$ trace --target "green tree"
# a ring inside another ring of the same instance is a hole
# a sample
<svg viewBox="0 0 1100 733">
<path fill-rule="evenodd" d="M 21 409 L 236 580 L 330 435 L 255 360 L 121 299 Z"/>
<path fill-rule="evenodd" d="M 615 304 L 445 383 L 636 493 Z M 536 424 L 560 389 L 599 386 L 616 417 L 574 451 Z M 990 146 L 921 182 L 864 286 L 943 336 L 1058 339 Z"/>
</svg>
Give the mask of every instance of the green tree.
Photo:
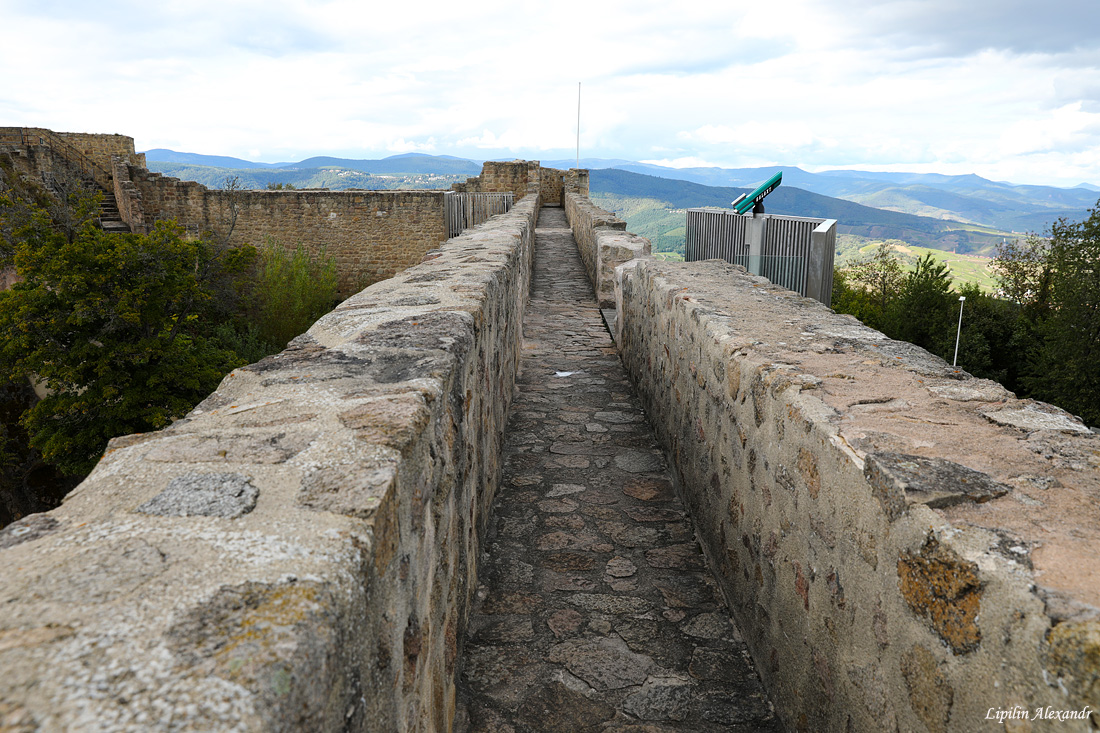
<svg viewBox="0 0 1100 733">
<path fill-rule="evenodd" d="M 1083 223 L 1061 220 L 1052 227 L 1050 243 L 1042 265 L 1039 291 L 1022 327 L 1034 334 L 1035 344 L 1022 382 L 1035 397 L 1054 403 L 1080 416 L 1090 424 L 1100 426 L 1100 202 Z"/>
<path fill-rule="evenodd" d="M 952 307 L 957 298 L 951 293 L 950 271 L 946 263 L 938 261 L 929 252 L 916 263 L 915 268 L 905 276 L 900 285 L 897 297 L 890 301 L 885 319 L 884 330 L 890 337 L 911 342 L 943 357 L 948 357 L 946 346 L 954 344 L 953 313 L 957 313 L 957 308 Z"/>
<path fill-rule="evenodd" d="M 0 383 L 19 386 L 31 379 L 49 389 L 49 396 L 30 406 L 9 399 L 12 414 L 22 415 L 0 429 L 0 471 L 41 458 L 74 476 L 93 468 L 110 437 L 162 428 L 209 394 L 227 371 L 277 351 L 337 303 L 337 270 L 333 258 L 269 243 L 261 252 L 250 245 L 229 244 L 240 209 L 238 180 L 226 179 L 227 214 L 217 228 L 198 239 L 186 238 L 174 223 L 161 223 L 148 235 L 106 233 L 91 223 L 99 202 L 93 190 L 47 190 L 14 175 L 0 158 L 0 264 L 14 269 L 21 281 L 0 296 Z"/>
<path fill-rule="evenodd" d="M 207 240 L 186 240 L 176 225 L 162 222 L 148 235 L 106 233 L 86 223 L 71 237 L 40 209 L 20 231 L 13 262 L 22 281 L 0 295 L 0 353 L 12 378 L 35 377 L 51 391 L 20 419 L 43 458 L 70 474 L 90 471 L 111 437 L 161 428 L 186 412 L 213 389 L 225 372 L 244 363 L 236 354 L 215 344 L 201 315 L 216 297 L 205 277 L 219 270 L 226 257 Z"/>
<path fill-rule="evenodd" d="M 904 275 L 901 265 L 895 256 L 891 244 L 882 241 L 870 258 L 856 264 L 847 270 L 846 283 L 853 284 L 863 289 L 869 294 L 870 299 L 859 299 L 860 313 L 852 313 L 868 326 L 881 330 L 885 328 L 888 310 L 891 303 L 898 295 Z"/>
<path fill-rule="evenodd" d="M 851 274 L 849 270 L 834 267 L 834 273 L 831 306 L 836 312 L 853 315 L 865 324 L 869 321 L 876 322 L 880 312 L 878 303 L 870 291 L 851 281 Z"/>
<path fill-rule="evenodd" d="M 1015 240 L 1011 242 L 1005 241 L 999 246 L 990 266 L 998 281 L 1001 292 L 1006 299 L 1026 307 L 1043 304 L 1049 293 L 1049 249 L 1047 241 L 1035 235 L 1030 235 L 1022 242 Z"/>
</svg>

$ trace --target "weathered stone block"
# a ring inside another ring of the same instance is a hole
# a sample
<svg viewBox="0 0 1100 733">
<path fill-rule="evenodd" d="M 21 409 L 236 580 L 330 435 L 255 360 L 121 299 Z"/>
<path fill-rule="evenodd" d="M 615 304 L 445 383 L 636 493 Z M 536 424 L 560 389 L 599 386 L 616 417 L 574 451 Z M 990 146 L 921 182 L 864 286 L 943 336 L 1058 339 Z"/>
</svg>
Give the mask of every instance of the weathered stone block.
<svg viewBox="0 0 1100 733">
<path fill-rule="evenodd" d="M 1050 670 L 1060 678 L 1069 682 L 1077 692 L 1074 703 L 1091 706 L 1094 712 L 1091 719 L 1094 725 L 1100 720 L 1100 619 L 1090 619 L 1083 621 L 1069 621 L 1056 625 L 1048 634 L 1047 662 Z"/>
<path fill-rule="evenodd" d="M 898 560 L 897 566 L 899 589 L 903 597 L 913 611 L 929 619 L 934 629 L 956 654 L 970 652 L 977 648 L 983 636 L 976 622 L 981 609 L 982 586 L 976 565 L 961 558 L 930 533 L 917 552 L 904 552 Z"/>
<path fill-rule="evenodd" d="M 996 481 L 986 474 L 943 459 L 893 453 L 871 453 L 865 460 L 864 472 L 875 496 L 890 519 L 894 520 L 903 515 L 912 503 L 922 503 L 933 508 L 944 508 L 967 502 L 981 503 L 1005 495 L 1011 488 Z"/>
<path fill-rule="evenodd" d="M 254 510 L 259 491 L 247 476 L 231 473 L 202 473 L 192 472 L 172 479 L 166 489 L 152 499 L 138 507 L 136 511 L 147 514 L 166 516 L 211 516 L 227 518 L 236 518 Z"/>
<path fill-rule="evenodd" d="M 943 733 L 948 730 L 955 693 L 941 667 L 932 653 L 922 646 L 913 646 L 902 658 L 902 673 L 905 680 L 910 702 L 914 711 L 927 728 L 930 733 Z"/>
</svg>

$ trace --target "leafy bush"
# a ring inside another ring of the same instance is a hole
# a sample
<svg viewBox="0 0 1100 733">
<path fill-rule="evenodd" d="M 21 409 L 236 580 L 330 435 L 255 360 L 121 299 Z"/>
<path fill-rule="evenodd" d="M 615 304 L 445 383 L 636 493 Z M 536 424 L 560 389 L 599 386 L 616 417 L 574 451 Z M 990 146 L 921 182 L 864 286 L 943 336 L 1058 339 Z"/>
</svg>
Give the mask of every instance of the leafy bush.
<svg viewBox="0 0 1100 733">
<path fill-rule="evenodd" d="M 323 250 L 314 258 L 301 243 L 292 250 L 269 238 L 260 250 L 255 273 L 252 309 L 252 324 L 259 330 L 259 338 L 272 345 L 274 351 L 281 350 L 293 338 L 307 330 L 314 322 L 333 308 L 337 302 L 338 275 L 335 260 Z"/>
<path fill-rule="evenodd" d="M 23 228 L 13 261 L 21 281 L 0 294 L 0 352 L 9 375 L 16 380 L 35 375 L 51 392 L 21 416 L 32 446 L 48 461 L 70 474 L 89 472 L 112 436 L 163 428 L 211 392 L 226 372 L 244 363 L 238 354 L 218 346 L 201 314 L 215 298 L 210 283 L 223 260 L 206 240 L 186 240 L 176 225 L 162 222 L 148 235 L 107 233 L 87 223 L 72 235 L 53 226 L 41 211 Z"/>
</svg>

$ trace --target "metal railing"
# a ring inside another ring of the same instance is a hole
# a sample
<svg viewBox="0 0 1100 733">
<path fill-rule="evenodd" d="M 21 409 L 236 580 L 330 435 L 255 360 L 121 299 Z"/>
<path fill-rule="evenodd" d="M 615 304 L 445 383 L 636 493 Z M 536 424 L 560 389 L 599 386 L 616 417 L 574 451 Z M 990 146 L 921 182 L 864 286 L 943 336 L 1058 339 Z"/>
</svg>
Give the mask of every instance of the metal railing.
<svg viewBox="0 0 1100 733">
<path fill-rule="evenodd" d="M 720 259 L 746 267 L 752 273 L 766 277 L 774 283 L 830 305 L 832 287 L 836 232 L 836 220 L 772 215 L 741 215 L 731 211 L 716 209 L 688 209 L 686 213 L 685 261 Z"/>
<path fill-rule="evenodd" d="M 448 238 L 456 236 L 467 228 L 481 224 L 492 216 L 508 212 L 512 208 L 514 201 L 514 193 L 470 192 L 466 193 L 449 191 L 444 194 L 444 212 Z"/>
</svg>

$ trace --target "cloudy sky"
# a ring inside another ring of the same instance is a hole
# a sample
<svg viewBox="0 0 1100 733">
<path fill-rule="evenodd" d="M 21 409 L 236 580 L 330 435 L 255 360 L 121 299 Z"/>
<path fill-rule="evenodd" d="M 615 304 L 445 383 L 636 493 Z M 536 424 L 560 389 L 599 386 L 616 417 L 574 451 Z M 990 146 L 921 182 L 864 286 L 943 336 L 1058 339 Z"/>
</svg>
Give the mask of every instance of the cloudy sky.
<svg viewBox="0 0 1100 733">
<path fill-rule="evenodd" d="M 0 126 L 40 126 L 64 131 L 115 132 L 133 136 L 139 150 L 161 147 L 276 163 L 321 154 L 366 158 L 413 151 L 478 158 L 568 159 L 576 153 L 577 82 L 582 82 L 581 156 L 652 161 L 668 165 L 765 166 L 971 173 L 1014 183 L 1100 184 L 1100 4 L 1094 0 L 782 0 L 676 3 L 641 0 L 534 3 L 501 2 L 232 0 L 138 1 L 0 0 L 5 34 L 0 49 Z"/>
</svg>

